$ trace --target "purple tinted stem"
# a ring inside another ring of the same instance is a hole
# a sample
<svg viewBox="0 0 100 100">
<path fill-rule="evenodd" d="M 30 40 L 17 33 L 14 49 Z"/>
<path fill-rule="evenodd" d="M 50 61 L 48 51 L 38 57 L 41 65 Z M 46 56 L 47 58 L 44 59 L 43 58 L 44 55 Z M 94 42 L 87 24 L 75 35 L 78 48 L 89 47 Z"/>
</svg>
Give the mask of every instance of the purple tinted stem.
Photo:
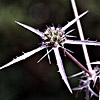
<svg viewBox="0 0 100 100">
<path fill-rule="evenodd" d="M 73 61 L 83 70 L 91 76 L 93 75 L 80 63 L 80 62 L 68 52 L 62 48 L 60 49 L 63 50 L 66 55 Z"/>
</svg>

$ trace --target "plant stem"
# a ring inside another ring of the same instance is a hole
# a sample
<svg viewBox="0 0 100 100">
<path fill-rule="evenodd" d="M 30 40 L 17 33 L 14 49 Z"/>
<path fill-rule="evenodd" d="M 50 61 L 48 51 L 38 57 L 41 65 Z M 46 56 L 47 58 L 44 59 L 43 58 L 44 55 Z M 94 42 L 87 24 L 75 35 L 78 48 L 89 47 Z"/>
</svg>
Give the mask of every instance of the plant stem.
<svg viewBox="0 0 100 100">
<path fill-rule="evenodd" d="M 62 48 L 60 49 L 63 50 L 64 53 L 72 60 L 83 70 L 91 76 L 92 76 L 91 72 L 88 71 L 79 61 L 68 52 Z"/>
<path fill-rule="evenodd" d="M 92 72 L 93 72 L 92 67 L 90 63 L 90 61 L 87 49 L 85 44 L 82 45 L 82 46 L 84 54 L 86 61 L 87 66 L 89 71 Z M 77 25 L 80 37 L 81 40 L 84 40 L 84 37 L 81 24 L 79 18 L 77 21 Z M 76 18 L 78 17 L 78 13 L 76 5 L 75 0 L 71 0 L 71 3 L 73 8 L 74 14 Z"/>
</svg>

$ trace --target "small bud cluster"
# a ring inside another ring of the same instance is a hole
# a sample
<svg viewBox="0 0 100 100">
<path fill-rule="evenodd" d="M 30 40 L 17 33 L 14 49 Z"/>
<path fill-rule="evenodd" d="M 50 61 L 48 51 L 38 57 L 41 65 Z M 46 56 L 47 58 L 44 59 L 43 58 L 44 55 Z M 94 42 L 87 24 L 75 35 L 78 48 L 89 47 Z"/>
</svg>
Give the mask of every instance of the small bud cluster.
<svg viewBox="0 0 100 100">
<path fill-rule="evenodd" d="M 92 97 L 93 95 L 95 96 L 98 97 L 97 93 L 96 93 L 99 90 L 99 86 L 98 86 L 98 78 L 100 78 L 100 68 L 98 66 L 94 68 L 94 70 L 93 71 L 96 73 L 93 76 L 90 76 L 87 74 L 85 73 L 81 77 L 81 79 L 80 79 L 80 84 L 79 87 L 75 88 L 73 90 L 82 90 L 82 89 L 87 88 L 89 91 Z M 94 90 L 96 90 L 94 91 Z M 96 92 L 95 91 L 96 91 Z"/>
<path fill-rule="evenodd" d="M 66 38 L 64 36 L 65 31 L 64 33 L 61 29 L 62 28 L 49 27 L 48 27 L 46 31 L 45 30 L 44 34 L 46 38 L 45 42 L 42 43 L 48 46 L 57 47 L 57 45 L 61 45 L 62 42 L 66 40 Z"/>
</svg>

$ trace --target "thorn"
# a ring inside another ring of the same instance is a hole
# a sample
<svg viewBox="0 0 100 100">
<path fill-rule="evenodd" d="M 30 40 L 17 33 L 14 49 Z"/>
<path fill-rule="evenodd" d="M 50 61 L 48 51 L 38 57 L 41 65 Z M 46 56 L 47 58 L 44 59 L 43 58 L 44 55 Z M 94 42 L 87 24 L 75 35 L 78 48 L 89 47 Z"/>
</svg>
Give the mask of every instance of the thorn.
<svg viewBox="0 0 100 100">
<path fill-rule="evenodd" d="M 89 36 L 88 38 L 85 40 L 89 40 Z"/>
<path fill-rule="evenodd" d="M 68 24 L 70 21 L 67 21 Z"/>
<path fill-rule="evenodd" d="M 56 71 L 59 72 L 61 71 Z"/>
<path fill-rule="evenodd" d="M 23 54 L 24 54 L 23 50 L 22 53 Z"/>
</svg>

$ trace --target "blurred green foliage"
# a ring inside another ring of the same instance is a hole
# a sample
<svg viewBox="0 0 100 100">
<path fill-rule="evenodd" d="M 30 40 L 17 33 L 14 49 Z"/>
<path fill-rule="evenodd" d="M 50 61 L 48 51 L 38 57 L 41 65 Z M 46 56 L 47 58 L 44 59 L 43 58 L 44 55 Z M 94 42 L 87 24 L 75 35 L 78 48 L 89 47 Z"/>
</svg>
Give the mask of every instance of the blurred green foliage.
<svg viewBox="0 0 100 100">
<path fill-rule="evenodd" d="M 46 27 L 47 24 L 48 26 L 52 25 L 52 23 L 56 26 L 61 25 L 59 26 L 63 26 L 73 19 L 74 19 L 74 16 L 71 5 L 70 0 L 0 0 L 0 64 L 1 66 L 6 63 L 12 60 L 12 58 L 13 58 L 22 54 L 22 51 L 25 52 L 29 51 L 39 46 L 39 43 L 41 43 L 41 41 L 39 37 L 33 33 L 15 24 L 15 20 L 26 24 L 32 26 L 37 29 L 40 29 L 40 31 L 44 31 Z M 78 98 L 75 98 L 76 91 L 74 94 L 70 94 L 59 73 L 57 72 L 58 70 L 55 59 L 55 58 L 52 52 L 51 55 L 51 59 L 52 63 L 50 66 L 46 57 L 44 60 L 37 64 L 38 59 L 45 54 L 45 50 L 42 51 L 27 59 L 0 71 L 0 100 L 67 100 L 81 100 L 79 99 L 84 100 L 85 94 L 80 92 Z M 85 11 L 89 9 L 89 13 L 81 19 L 82 24 L 84 33 L 85 35 L 85 39 L 90 38 L 90 40 L 96 40 L 100 41 L 100 31 L 99 33 L 100 25 L 100 1 L 98 0 L 76 0 L 78 9 L 80 14 Z M 82 70 L 67 57 L 64 58 L 64 57 L 63 53 L 61 53 L 65 68 L 66 72 L 68 76 L 78 72 Z M 81 46 L 79 46 L 69 45 L 65 47 L 75 52 L 73 55 L 84 65 L 86 65 L 85 63 L 84 56 L 82 51 Z M 100 47 L 88 46 L 88 49 L 91 61 L 99 60 L 100 58 Z M 78 78 L 72 78 L 74 79 L 69 79 L 71 84 L 71 87 L 76 87 L 78 84 Z M 71 34 L 78 35 L 77 39 L 80 39 L 79 38 L 76 25 L 72 25 L 70 29 L 74 28 L 77 30 Z"/>
</svg>

